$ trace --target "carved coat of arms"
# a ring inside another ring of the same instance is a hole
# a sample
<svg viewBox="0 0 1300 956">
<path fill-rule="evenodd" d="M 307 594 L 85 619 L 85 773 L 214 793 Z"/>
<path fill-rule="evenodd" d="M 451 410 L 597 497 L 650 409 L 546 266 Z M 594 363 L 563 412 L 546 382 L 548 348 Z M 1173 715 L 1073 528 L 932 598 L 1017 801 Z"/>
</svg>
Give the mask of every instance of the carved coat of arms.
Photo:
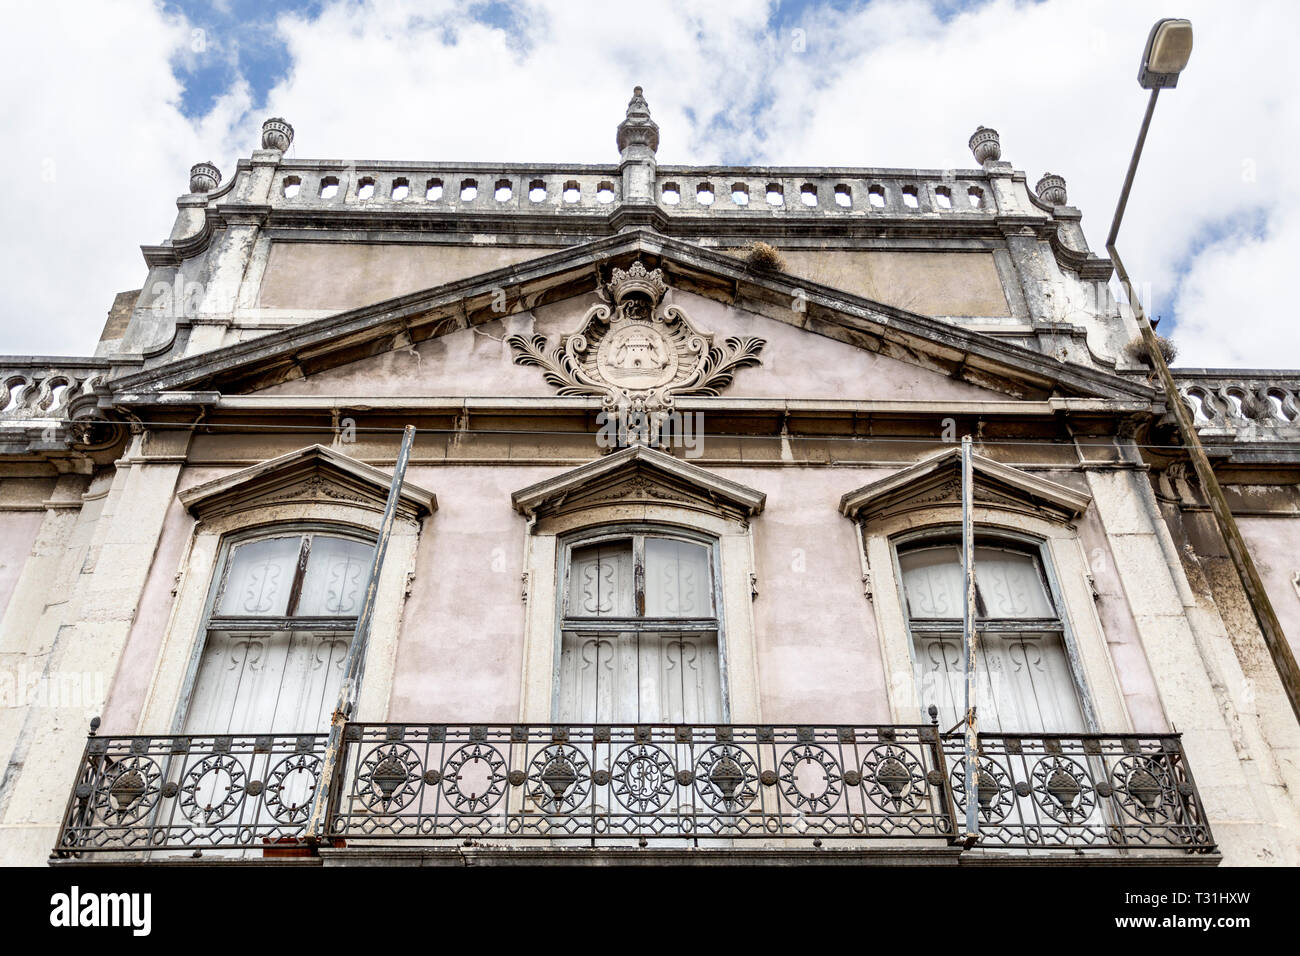
<svg viewBox="0 0 1300 956">
<path fill-rule="evenodd" d="M 514 352 L 516 364 L 541 367 L 545 379 L 563 395 L 598 396 L 606 410 L 658 418 L 672 410 L 676 395 L 716 395 L 731 382 L 737 369 L 757 365 L 766 340 L 756 337 L 728 337 L 721 346 L 713 344 L 713 335 L 698 332 L 681 308 L 662 304 L 667 288 L 661 269 L 650 271 L 638 259 L 628 270 L 613 268 L 608 285 L 598 290 L 603 302 L 589 309 L 576 332 L 562 336 L 553 349 L 544 335 L 511 335 L 504 339 Z"/>
</svg>

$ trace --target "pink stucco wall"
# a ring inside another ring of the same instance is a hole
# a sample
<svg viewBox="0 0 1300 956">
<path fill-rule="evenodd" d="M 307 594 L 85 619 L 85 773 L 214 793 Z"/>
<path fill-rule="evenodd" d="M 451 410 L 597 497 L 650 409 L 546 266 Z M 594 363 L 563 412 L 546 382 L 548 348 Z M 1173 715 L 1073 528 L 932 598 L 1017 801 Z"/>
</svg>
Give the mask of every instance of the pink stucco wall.
<svg viewBox="0 0 1300 956">
<path fill-rule="evenodd" d="M 772 722 L 888 722 L 890 716 L 875 610 L 863 594 L 854 525 L 836 510 L 841 494 L 884 476 L 884 470 L 864 467 L 718 467 L 715 473 L 767 493 L 767 508 L 752 522 L 758 594 L 749 607 L 727 608 L 729 616 L 753 613 L 757 674 L 763 719 Z M 388 718 L 395 721 L 508 722 L 519 718 L 526 609 L 520 596 L 525 520 L 511 508 L 510 493 L 565 469 L 561 468 L 424 464 L 411 467 L 410 480 L 437 493 L 440 509 L 423 523 L 411 593 L 404 607 Z M 170 611 L 174 581 L 193 528 L 193 519 L 175 502 L 170 510 L 106 712 L 106 731 L 133 730 L 152 677 Z M 1167 730 L 1151 675 L 1101 528 L 1090 513 L 1078 524 L 1100 596 L 1097 606 L 1127 706 L 1138 731 Z M 185 471 L 181 487 L 212 479 L 224 471 L 208 468 Z"/>
<path fill-rule="evenodd" d="M 0 618 L 2 618 L 11 596 L 28 558 L 45 515 L 44 511 L 0 512 Z"/>
<path fill-rule="evenodd" d="M 1238 525 L 1255 562 L 1267 593 L 1294 653 L 1300 657 L 1300 586 L 1296 583 L 1300 573 L 1300 515 L 1272 517 L 1243 517 L 1238 519 Z"/>
</svg>

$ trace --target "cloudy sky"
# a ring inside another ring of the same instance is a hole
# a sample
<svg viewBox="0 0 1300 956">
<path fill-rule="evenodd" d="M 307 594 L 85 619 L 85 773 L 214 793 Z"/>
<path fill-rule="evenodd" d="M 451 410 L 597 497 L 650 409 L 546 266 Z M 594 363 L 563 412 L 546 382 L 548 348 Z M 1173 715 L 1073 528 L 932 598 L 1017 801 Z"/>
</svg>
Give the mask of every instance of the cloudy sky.
<svg viewBox="0 0 1300 956">
<path fill-rule="evenodd" d="M 1146 101 L 1134 78 L 1148 27 L 1161 16 L 1188 16 L 1197 30 L 1191 64 L 1174 92 L 1162 95 L 1119 245 L 1149 307 L 1180 344 L 1179 365 L 1300 367 L 1300 325 L 1290 300 L 1289 272 L 1300 253 L 1300 177 L 1285 171 L 1300 144 L 1300 109 L 1290 43 L 1300 32 L 1300 5 L 1288 2 L 1181 0 L 1175 5 L 1138 0 L 939 2 L 848 2 L 500 0 L 225 2 L 8 2 L 0 45 L 0 172 L 6 195 L 0 202 L 0 353 L 89 354 L 115 292 L 141 286 L 146 272 L 137 247 L 166 238 L 192 162 L 209 158 L 227 172 L 257 145 L 262 118 L 281 114 L 296 126 L 295 154 L 311 158 L 613 162 L 615 130 L 633 85 L 642 84 L 661 131 L 660 162 L 970 168 L 967 138 L 978 124 L 1002 133 L 1003 157 L 1035 180 L 1048 169 L 1065 176 L 1094 249 L 1100 249 Z"/>
</svg>

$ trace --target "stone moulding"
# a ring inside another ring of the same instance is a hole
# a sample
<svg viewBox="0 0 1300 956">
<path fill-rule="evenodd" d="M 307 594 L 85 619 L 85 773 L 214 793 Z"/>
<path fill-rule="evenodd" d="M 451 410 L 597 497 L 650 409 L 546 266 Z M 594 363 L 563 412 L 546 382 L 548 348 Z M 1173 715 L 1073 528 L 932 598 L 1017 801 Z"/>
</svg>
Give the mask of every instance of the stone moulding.
<svg viewBox="0 0 1300 956">
<path fill-rule="evenodd" d="M 762 513 L 766 499 L 766 494 L 660 451 L 641 445 L 634 445 L 512 493 L 512 504 L 519 513 L 529 517 L 543 517 L 566 505 L 573 506 L 577 498 L 585 505 L 631 500 L 707 504 L 710 510 L 730 510 L 745 518 Z"/>
<path fill-rule="evenodd" d="M 662 303 L 668 288 L 661 269 L 648 270 L 639 259 L 628 270 L 613 268 L 609 283 L 597 291 L 605 301 L 589 309 L 576 332 L 562 336 L 553 349 L 544 334 L 513 334 L 504 339 L 514 352 L 516 365 L 540 367 L 547 382 L 562 396 L 593 396 L 601 398 L 605 410 L 660 416 L 671 411 L 677 396 L 693 395 L 716 396 L 731 383 L 737 370 L 758 365 L 765 340 L 758 337 L 728 337 L 721 346 L 713 345 L 713 335 L 697 331 L 687 314 L 680 308 Z"/>
<path fill-rule="evenodd" d="M 179 492 L 178 497 L 187 510 L 201 521 L 271 503 L 333 501 L 382 513 L 391 482 L 391 475 L 348 456 L 320 445 L 312 445 Z M 402 484 L 398 512 L 400 517 L 416 521 L 437 509 L 435 494 L 407 481 Z"/>
<path fill-rule="evenodd" d="M 925 459 L 890 476 L 845 494 L 840 501 L 840 513 L 857 521 L 870 521 L 886 515 L 923 507 L 960 503 L 960 448 L 954 448 Z M 1065 523 L 1083 514 L 1092 500 L 1090 495 L 977 454 L 972 456 L 976 503 L 1012 510 L 1029 510 Z"/>
</svg>

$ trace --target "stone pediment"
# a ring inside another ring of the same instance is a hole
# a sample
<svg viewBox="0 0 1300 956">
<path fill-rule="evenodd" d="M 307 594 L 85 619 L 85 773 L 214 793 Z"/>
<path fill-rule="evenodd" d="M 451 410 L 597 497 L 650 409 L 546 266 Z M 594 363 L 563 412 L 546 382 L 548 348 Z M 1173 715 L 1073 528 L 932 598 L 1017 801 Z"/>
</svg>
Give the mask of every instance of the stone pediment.
<svg viewBox="0 0 1300 956">
<path fill-rule="evenodd" d="M 123 406 L 209 401 L 205 396 L 249 393 L 500 319 L 503 298 L 510 316 L 605 288 L 615 268 L 628 274 L 638 260 L 676 289 L 726 303 L 824 337 L 1018 399 L 1042 399 L 1054 395 L 1149 401 L 1154 391 L 1139 382 L 1096 369 L 1061 362 L 1033 350 L 787 274 L 756 272 L 736 257 L 639 228 L 441 286 L 334 315 L 202 353 L 170 360 L 114 380 L 107 403 Z M 616 321 L 638 322 L 636 315 L 618 315 L 617 303 L 603 303 L 610 315 L 592 314 L 580 328 L 601 333 L 599 343 L 574 330 L 558 342 L 525 340 L 517 353 L 555 377 L 551 384 L 597 395 L 658 391 L 663 400 L 678 394 L 714 394 L 735 370 L 754 363 L 763 347 L 757 342 L 717 341 L 661 308 L 662 328 L 652 319 L 636 331 L 618 333 Z M 677 359 L 657 349 L 671 343 Z"/>
<path fill-rule="evenodd" d="M 321 445 L 313 445 L 179 492 L 181 503 L 201 521 L 268 505 L 285 504 L 343 504 L 379 513 L 383 513 L 392 479 L 389 474 Z M 399 499 L 398 516 L 415 521 L 437 509 L 434 493 L 405 481 Z"/>
<path fill-rule="evenodd" d="M 765 494 L 647 446 L 635 445 L 515 492 L 511 499 L 516 510 L 529 517 L 547 517 L 602 505 L 669 505 L 726 514 L 742 521 L 761 512 L 765 503 Z"/>
<path fill-rule="evenodd" d="M 866 522 L 927 508 L 961 505 L 961 453 L 958 447 L 923 460 L 890 476 L 847 493 L 840 500 L 840 510 L 846 516 Z M 1091 501 L 1090 495 L 979 455 L 972 455 L 975 504 L 1047 518 L 1065 524 L 1082 514 Z"/>
</svg>

